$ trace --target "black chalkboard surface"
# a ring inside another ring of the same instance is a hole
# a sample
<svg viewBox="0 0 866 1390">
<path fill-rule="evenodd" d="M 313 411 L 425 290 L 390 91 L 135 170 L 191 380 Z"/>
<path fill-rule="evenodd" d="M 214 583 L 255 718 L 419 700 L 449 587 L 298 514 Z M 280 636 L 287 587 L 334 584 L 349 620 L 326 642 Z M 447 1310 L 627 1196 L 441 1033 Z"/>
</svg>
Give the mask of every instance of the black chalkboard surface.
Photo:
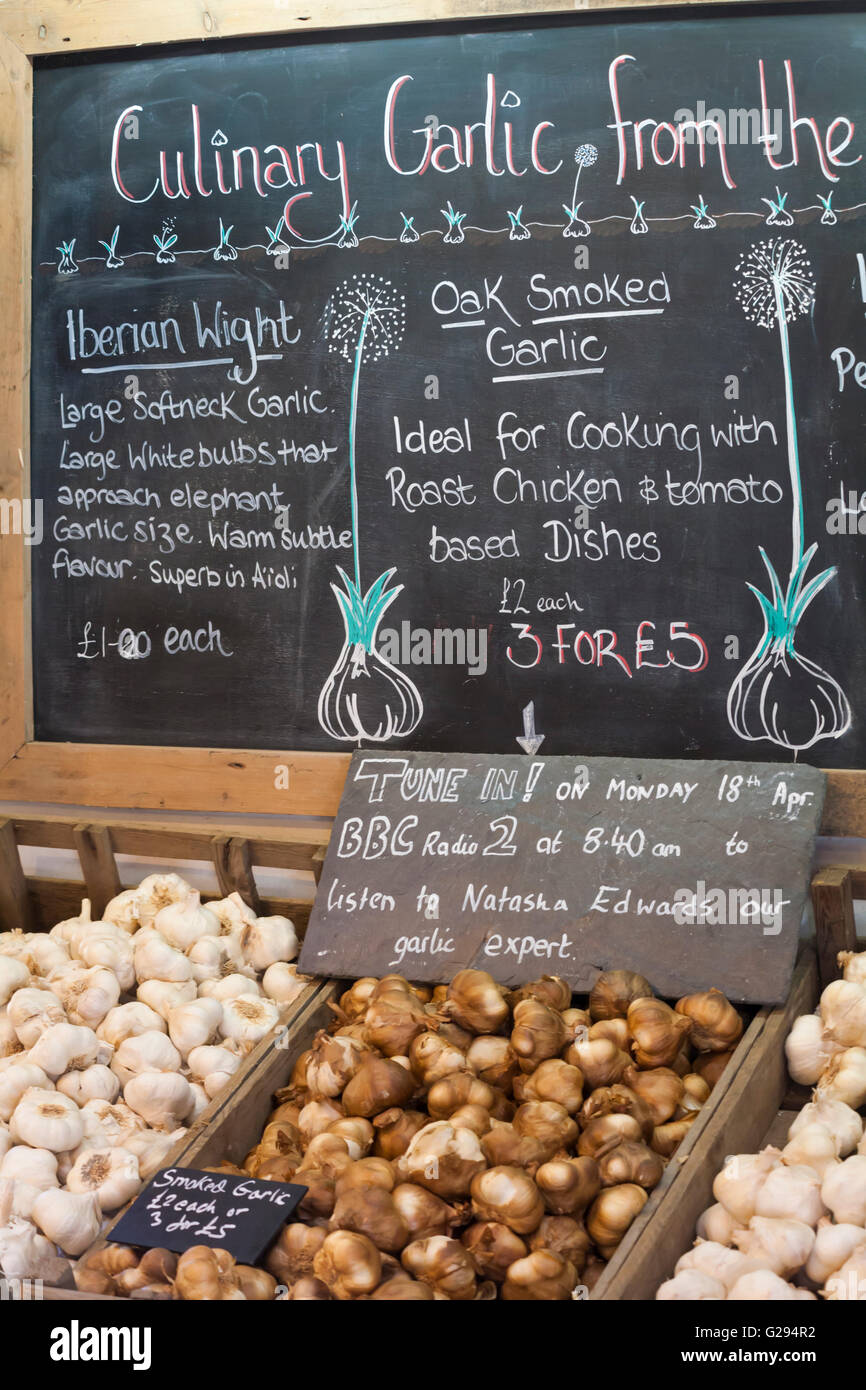
<svg viewBox="0 0 866 1390">
<path fill-rule="evenodd" d="M 530 700 L 545 752 L 809 760 L 837 768 L 866 763 L 862 446 L 866 349 L 864 14 L 821 5 L 819 11 L 582 19 L 176 51 L 43 66 L 36 73 L 31 489 L 44 503 L 44 539 L 32 551 L 35 718 L 38 739 L 337 750 L 371 746 L 513 752 Z"/>
</svg>

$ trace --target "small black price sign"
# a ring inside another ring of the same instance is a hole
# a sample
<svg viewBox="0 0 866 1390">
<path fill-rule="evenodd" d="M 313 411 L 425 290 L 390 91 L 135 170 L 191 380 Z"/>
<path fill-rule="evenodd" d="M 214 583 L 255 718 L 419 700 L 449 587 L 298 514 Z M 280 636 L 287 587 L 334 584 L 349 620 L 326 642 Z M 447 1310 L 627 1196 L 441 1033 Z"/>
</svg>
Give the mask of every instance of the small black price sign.
<svg viewBox="0 0 866 1390">
<path fill-rule="evenodd" d="M 231 1174 L 176 1167 L 158 1171 L 112 1230 L 111 1240 L 131 1245 L 164 1248 L 179 1253 L 199 1244 L 226 1249 L 241 1263 L 254 1263 L 297 1207 L 307 1189 L 303 1186 Z"/>
</svg>

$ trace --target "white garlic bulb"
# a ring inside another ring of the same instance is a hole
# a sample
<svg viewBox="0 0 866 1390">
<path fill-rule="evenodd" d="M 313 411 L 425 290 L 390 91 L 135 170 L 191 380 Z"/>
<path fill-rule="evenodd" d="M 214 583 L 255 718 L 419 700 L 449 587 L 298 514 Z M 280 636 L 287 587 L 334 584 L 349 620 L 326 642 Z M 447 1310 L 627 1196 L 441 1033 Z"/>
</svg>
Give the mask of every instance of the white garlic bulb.
<svg viewBox="0 0 866 1390">
<path fill-rule="evenodd" d="M 866 1243 L 861 1243 L 846 1260 L 825 1282 L 824 1297 L 829 1301 L 866 1301 Z"/>
<path fill-rule="evenodd" d="M 136 1001 L 119 1005 L 112 1009 L 96 1030 L 98 1037 L 116 1049 L 128 1037 L 135 1036 L 146 1031 L 166 1031 L 166 1021 L 152 1008 L 141 1001 Z"/>
<path fill-rule="evenodd" d="M 245 958 L 259 973 L 266 970 L 274 963 L 291 961 L 298 954 L 298 940 L 293 923 L 287 918 L 277 915 L 268 917 L 260 917 L 245 926 L 240 935 L 241 947 Z"/>
<path fill-rule="evenodd" d="M 836 1138 L 827 1125 L 814 1123 L 802 1128 L 788 1143 L 782 1152 L 783 1160 L 787 1165 L 802 1164 L 811 1168 L 823 1179 L 827 1171 L 839 1161 L 838 1146 Z"/>
<path fill-rule="evenodd" d="M 74 1101 L 56 1091 L 32 1087 L 26 1090 L 17 1105 L 10 1121 L 10 1132 L 15 1142 L 60 1153 L 76 1147 L 84 1137 L 84 1125 L 77 1106 Z"/>
<path fill-rule="evenodd" d="M 726 1246 L 732 1246 L 734 1231 L 738 1229 L 738 1222 L 719 1202 L 707 1208 L 699 1217 L 696 1226 L 696 1236 L 701 1240 L 713 1242 Z"/>
<path fill-rule="evenodd" d="M 210 1103 L 210 1098 L 202 1085 L 194 1082 L 190 1082 L 190 1087 L 193 1097 L 192 1107 L 186 1117 L 187 1125 L 192 1125 L 195 1121 L 204 1111 Z"/>
<path fill-rule="evenodd" d="M 727 1299 L 727 1291 L 723 1283 L 700 1271 L 691 1269 L 683 1271 L 661 1285 L 656 1294 L 656 1301 L 705 1301 L 710 1300 L 719 1301 Z"/>
<path fill-rule="evenodd" d="M 140 925 L 138 913 L 141 894 L 138 888 L 124 889 L 106 905 L 102 915 L 104 920 L 110 922 L 131 935 Z"/>
<path fill-rule="evenodd" d="M 28 1220 L 12 1218 L 0 1224 L 0 1267 L 6 1280 L 41 1279 L 46 1286 L 60 1284 L 70 1269 L 69 1261 L 57 1256 L 53 1244 Z"/>
<path fill-rule="evenodd" d="M 728 1158 L 723 1169 L 717 1175 L 713 1184 L 713 1195 L 738 1221 L 741 1226 L 746 1226 L 756 1212 L 756 1198 L 761 1185 L 770 1173 L 781 1164 L 780 1152 L 776 1149 L 768 1148 L 758 1155 L 736 1155 Z"/>
<path fill-rule="evenodd" d="M 27 1053 L 24 1060 L 18 1062 L 14 1057 L 7 1060 L 13 1065 L 0 1067 L 0 1121 L 9 1122 L 21 1098 L 27 1090 L 33 1087 L 48 1089 L 52 1083 L 45 1071 L 38 1065 L 31 1062 Z"/>
<path fill-rule="evenodd" d="M 225 898 L 209 902 L 208 909 L 217 916 L 223 931 L 231 933 L 256 921 L 256 915 L 243 899 L 239 892 L 235 891 Z"/>
<path fill-rule="evenodd" d="M 865 1227 L 866 1223 L 866 1156 L 857 1154 L 847 1158 L 828 1172 L 821 1187 L 821 1197 L 837 1223 L 845 1223 Z"/>
<path fill-rule="evenodd" d="M 277 1026 L 280 1016 L 279 1008 L 270 1000 L 249 994 L 223 1000 L 220 1030 L 224 1037 L 235 1040 L 244 1047 L 251 1048 Z"/>
<path fill-rule="evenodd" d="M 102 1043 L 92 1028 L 65 1022 L 53 1024 L 45 1028 L 28 1053 L 28 1059 L 43 1070 L 53 1081 L 70 1071 L 84 1069 L 111 1055 L 107 1044 Z"/>
<path fill-rule="evenodd" d="M 32 1048 L 46 1027 L 66 1021 L 65 1013 L 57 996 L 50 989 L 34 988 L 23 988 L 12 994 L 7 1007 L 8 1018 L 20 1043 L 26 1048 Z"/>
<path fill-rule="evenodd" d="M 204 997 L 177 1006 L 169 1012 L 168 1021 L 169 1036 L 183 1058 L 187 1058 L 193 1049 L 209 1044 L 215 1036 L 222 1022 L 223 1016 L 223 1006 L 221 1000 Z"/>
<path fill-rule="evenodd" d="M 49 1150 L 22 1144 L 9 1148 L 0 1163 L 0 1178 L 26 1182 L 38 1191 L 59 1185 L 57 1171 L 58 1164 L 56 1154 Z"/>
<path fill-rule="evenodd" d="M 138 1161 L 135 1155 L 125 1148 L 118 1146 L 112 1148 L 96 1149 L 83 1153 L 77 1158 L 68 1175 L 66 1183 L 69 1190 L 78 1193 L 91 1193 L 97 1196 L 101 1212 L 111 1212 L 116 1210 L 130 1199 L 139 1191 L 141 1184 Z"/>
<path fill-rule="evenodd" d="M 116 1144 L 125 1144 L 127 1139 L 133 1134 L 143 1131 L 145 1127 L 143 1119 L 121 1101 L 111 1103 L 99 1100 L 92 1100 L 85 1103 L 81 1111 L 86 1133 L 89 1123 L 95 1122 L 98 1126 L 107 1147 Z"/>
<path fill-rule="evenodd" d="M 15 992 L 28 986 L 30 982 L 30 970 L 28 966 L 14 957 L 6 955 L 0 955 L 0 1006 L 6 1005 L 11 997 Z"/>
<path fill-rule="evenodd" d="M 259 995 L 261 991 L 257 981 L 242 974 L 234 973 L 217 980 L 207 980 L 202 983 L 199 989 L 199 996 L 218 999 L 224 1002 L 242 995 Z"/>
<path fill-rule="evenodd" d="M 121 991 L 128 992 L 133 988 L 136 982 L 132 951 L 128 937 L 124 936 L 122 941 L 110 938 L 102 934 L 93 934 L 80 942 L 76 955 L 81 962 L 89 967 L 101 966 L 112 971 L 117 978 Z"/>
<path fill-rule="evenodd" d="M 188 1081 L 177 1072 L 145 1071 L 133 1077 L 124 1087 L 124 1102 L 154 1129 L 166 1132 L 173 1130 L 185 1121 L 193 1103 L 193 1095 Z"/>
<path fill-rule="evenodd" d="M 96 1238 L 102 1225 L 98 1198 L 93 1194 L 80 1194 L 64 1189 L 49 1189 L 39 1195 L 33 1207 L 33 1221 L 46 1236 L 69 1255 L 78 1257 Z"/>
<path fill-rule="evenodd" d="M 697 1241 L 693 1248 L 680 1257 L 675 1266 L 675 1276 L 687 1270 L 697 1270 L 717 1280 L 730 1290 L 740 1277 L 759 1268 L 758 1262 L 740 1251 L 731 1249 L 711 1241 Z"/>
<path fill-rule="evenodd" d="M 768 1269 L 760 1269 L 744 1275 L 732 1287 L 728 1295 L 729 1301 L 795 1301 L 798 1295 L 794 1287 Z"/>
<path fill-rule="evenodd" d="M 171 1153 L 188 1132 L 185 1127 L 180 1127 L 167 1134 L 158 1133 L 151 1129 L 143 1129 L 127 1136 L 122 1146 L 137 1157 L 141 1182 L 146 1183 L 159 1169 L 168 1165 L 167 1161 Z"/>
<path fill-rule="evenodd" d="M 789 1279 L 802 1269 L 810 1255 L 815 1241 L 814 1227 L 804 1221 L 793 1219 L 770 1218 L 754 1216 L 747 1229 L 735 1231 L 733 1239 L 736 1245 L 741 1251 L 784 1279 Z"/>
<path fill-rule="evenodd" d="M 261 983 L 264 994 L 279 1004 L 284 1006 L 290 1003 L 301 994 L 309 982 L 309 977 L 298 975 L 297 966 L 280 961 L 269 966 L 263 975 Z"/>
<path fill-rule="evenodd" d="M 765 1179 L 760 1186 L 755 1200 L 755 1216 L 802 1220 L 812 1226 L 816 1225 L 821 1216 L 826 1215 L 826 1208 L 821 1198 L 821 1179 L 813 1169 L 802 1164 L 777 1166 Z"/>
<path fill-rule="evenodd" d="M 816 1100 L 804 1106 L 799 1112 L 789 1128 L 788 1136 L 791 1140 L 804 1128 L 815 1123 L 826 1125 L 835 1136 L 840 1156 L 845 1157 L 855 1149 L 863 1134 L 863 1123 L 859 1115 L 846 1103 L 819 1095 Z"/>
<path fill-rule="evenodd" d="M 837 956 L 837 963 L 843 972 L 843 978 L 849 982 L 866 985 L 866 952 L 860 952 L 840 951 Z"/>
<path fill-rule="evenodd" d="M 201 1084 L 209 1098 L 213 1098 L 221 1092 L 239 1067 L 241 1058 L 223 1046 L 200 1046 L 191 1051 L 188 1058 L 190 1080 Z"/>
<path fill-rule="evenodd" d="M 35 933 L 31 936 L 28 952 L 31 963 L 32 973 L 40 977 L 45 977 L 69 963 L 71 957 L 66 943 L 45 933 Z"/>
<path fill-rule="evenodd" d="M 215 914 L 202 905 L 199 891 L 191 891 L 182 901 L 169 904 L 157 913 L 153 925 L 169 944 L 181 952 L 185 952 L 202 937 L 220 937 L 220 921 Z"/>
<path fill-rule="evenodd" d="M 49 987 L 56 994 L 64 1008 L 69 1022 L 95 1029 L 113 1007 L 117 1006 L 120 996 L 120 984 L 112 970 L 97 966 L 89 968 L 72 965 L 62 971 L 54 972 L 48 981 Z"/>
<path fill-rule="evenodd" d="M 125 1039 L 116 1050 L 111 1062 L 111 1068 L 124 1087 L 131 1078 L 143 1072 L 178 1072 L 181 1065 L 181 1055 L 168 1036 L 163 1032 L 152 1030 Z"/>
<path fill-rule="evenodd" d="M 82 925 L 91 923 L 91 901 L 87 898 L 82 900 L 80 915 L 61 921 L 52 927 L 49 934 L 52 938 L 67 942 L 71 937 Z"/>
<path fill-rule="evenodd" d="M 186 953 L 192 967 L 193 978 L 200 984 L 210 980 L 218 980 L 230 971 L 246 971 L 251 969 L 244 962 L 239 942 L 233 936 L 204 936 L 194 943 Z"/>
<path fill-rule="evenodd" d="M 860 1046 L 866 1043 L 866 988 L 856 983 L 845 980 L 835 980 L 825 987 L 819 1003 L 820 1014 L 828 1034 L 832 1039 L 846 1047 Z"/>
<path fill-rule="evenodd" d="M 165 1020 L 173 1007 L 196 998 L 197 990 L 195 982 L 191 979 L 179 982 L 171 982 L 155 979 L 140 982 L 136 992 L 138 1000 L 148 1005 Z"/>
<path fill-rule="evenodd" d="M 110 1103 L 117 1099 L 120 1091 L 120 1081 L 108 1066 L 103 1064 L 94 1064 L 82 1070 L 73 1070 L 58 1078 L 55 1084 L 57 1091 L 74 1100 L 79 1107 L 83 1107 L 86 1102 L 93 1099 L 105 1100 Z"/>
<path fill-rule="evenodd" d="M 866 1232 L 862 1227 L 848 1223 L 835 1224 L 825 1218 L 819 1223 L 813 1248 L 805 1267 L 805 1274 L 814 1284 L 821 1285 L 862 1245 L 866 1244 Z"/>
<path fill-rule="evenodd" d="M 149 936 L 143 943 L 134 942 L 134 963 L 136 976 L 141 983 L 153 979 L 170 982 L 180 982 L 192 980 L 192 965 L 184 954 L 172 946 L 160 935 Z"/>
<path fill-rule="evenodd" d="M 0 1059 L 6 1058 L 22 1052 L 25 1045 L 20 1040 L 12 1020 L 9 1015 L 7 1006 L 1 1006 L 0 1011 Z M 21 995 L 27 991 L 21 990 L 16 992 Z M 16 996 L 12 995 L 13 1001 Z"/>
<path fill-rule="evenodd" d="M 0 1159 L 2 1159 L 9 1150 L 12 1144 L 11 1136 L 9 1133 L 8 1127 L 4 1122 L 0 1122 Z"/>
<path fill-rule="evenodd" d="M 176 873 L 156 873 L 146 877 L 138 886 L 138 917 L 141 926 L 145 927 L 151 925 L 160 910 L 171 903 L 183 901 L 192 890 L 189 884 Z"/>
<path fill-rule="evenodd" d="M 859 1109 L 866 1101 L 866 1050 L 862 1047 L 850 1047 L 838 1053 L 828 1064 L 817 1086 L 817 1094 L 835 1100 L 842 1101 L 854 1109 Z"/>
<path fill-rule="evenodd" d="M 820 1014 L 809 1014 L 797 1017 L 785 1042 L 785 1050 L 789 1073 L 792 1079 L 799 1084 L 813 1086 L 819 1079 L 828 1063 L 836 1053 L 842 1050 L 840 1044 L 832 1040 L 826 1032 Z"/>
</svg>

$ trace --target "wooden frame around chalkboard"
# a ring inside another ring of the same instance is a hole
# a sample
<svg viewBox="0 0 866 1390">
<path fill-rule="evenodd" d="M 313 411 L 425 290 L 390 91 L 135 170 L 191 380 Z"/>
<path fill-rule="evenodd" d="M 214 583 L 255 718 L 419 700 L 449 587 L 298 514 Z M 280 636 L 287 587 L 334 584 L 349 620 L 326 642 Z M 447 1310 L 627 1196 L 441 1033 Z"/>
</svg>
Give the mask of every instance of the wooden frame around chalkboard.
<svg viewBox="0 0 866 1390">
<path fill-rule="evenodd" d="M 201 41 L 413 23 L 519 18 L 619 10 L 686 9 L 689 0 L 519 0 L 321 0 L 293 8 L 284 0 L 105 0 L 0 0 L 0 302 L 3 317 L 0 338 L 0 498 L 13 503 L 28 497 L 33 58 L 130 47 L 144 44 Z M 350 754 L 37 742 L 33 741 L 28 550 L 21 535 L 0 535 L 0 800 L 211 812 L 336 815 Z M 866 771 L 831 771 L 822 829 L 825 834 L 866 836 Z M 745 4 L 749 0 L 701 0 L 702 5 Z M 765 0 L 770 4 L 808 4 L 811 0 Z M 288 767 L 288 779 L 276 771 Z"/>
</svg>

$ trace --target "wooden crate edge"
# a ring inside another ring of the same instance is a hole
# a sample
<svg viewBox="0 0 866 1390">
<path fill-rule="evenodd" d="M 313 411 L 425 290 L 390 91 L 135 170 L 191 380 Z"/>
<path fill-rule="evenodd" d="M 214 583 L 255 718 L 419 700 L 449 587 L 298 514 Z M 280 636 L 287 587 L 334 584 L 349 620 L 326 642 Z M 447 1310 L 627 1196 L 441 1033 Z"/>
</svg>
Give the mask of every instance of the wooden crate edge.
<svg viewBox="0 0 866 1390">
<path fill-rule="evenodd" d="M 817 966 L 814 950 L 809 946 L 800 957 L 786 1003 L 773 1009 L 694 1145 L 686 1163 L 680 1165 L 664 1197 L 635 1242 L 625 1266 L 610 1283 L 604 1297 L 612 1301 L 653 1300 L 660 1284 L 670 1277 L 675 1261 L 693 1244 L 696 1219 L 712 1201 L 712 1183 L 728 1153 L 754 1152 L 765 1134 L 783 1098 L 788 1078 L 783 1045 L 795 1016 L 813 1010 L 817 996 Z"/>
</svg>

